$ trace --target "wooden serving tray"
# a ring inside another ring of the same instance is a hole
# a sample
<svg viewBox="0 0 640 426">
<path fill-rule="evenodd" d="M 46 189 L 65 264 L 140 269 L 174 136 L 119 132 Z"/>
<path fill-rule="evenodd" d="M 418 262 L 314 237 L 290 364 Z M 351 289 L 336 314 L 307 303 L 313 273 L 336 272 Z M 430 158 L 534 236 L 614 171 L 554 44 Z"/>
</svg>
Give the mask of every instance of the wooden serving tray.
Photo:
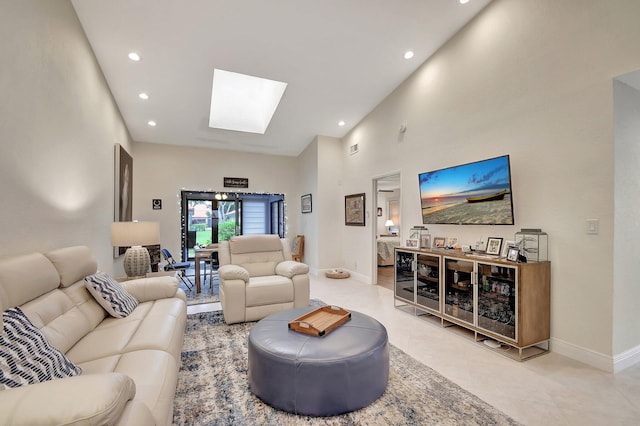
<svg viewBox="0 0 640 426">
<path fill-rule="evenodd" d="M 288 323 L 288 328 L 297 332 L 320 337 L 329 333 L 346 322 L 351 318 L 351 313 L 337 306 L 323 306 L 293 320 Z"/>
</svg>

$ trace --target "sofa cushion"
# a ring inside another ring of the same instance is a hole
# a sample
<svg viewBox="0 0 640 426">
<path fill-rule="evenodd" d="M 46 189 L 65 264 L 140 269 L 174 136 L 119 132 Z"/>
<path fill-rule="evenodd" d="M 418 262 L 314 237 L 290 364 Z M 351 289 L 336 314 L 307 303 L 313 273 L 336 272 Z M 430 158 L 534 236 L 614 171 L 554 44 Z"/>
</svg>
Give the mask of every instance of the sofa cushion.
<svg viewBox="0 0 640 426">
<path fill-rule="evenodd" d="M 135 298 L 125 291 L 123 287 L 106 273 L 100 272 L 86 277 L 86 287 L 99 304 L 112 316 L 116 318 L 123 318 L 127 316 L 138 306 L 138 302 Z"/>
<path fill-rule="evenodd" d="M 26 255 L 0 260 L 0 311 L 19 306 L 44 294 L 59 287 L 60 278 L 55 268 L 45 256 L 39 253 L 33 253 Z"/>
<path fill-rule="evenodd" d="M 58 378 L 72 377 L 82 373 L 81 368 L 72 363 L 62 352 L 52 346 L 40 332 L 29 320 L 20 308 L 10 308 L 3 313 L 3 331 L 0 335 L 0 388 L 17 387 L 24 385 L 38 383 Z"/>
<path fill-rule="evenodd" d="M 291 302 L 294 298 L 293 287 L 292 283 L 290 279 L 282 276 L 272 275 L 273 276 L 252 277 L 245 289 L 246 295 L 246 305 L 247 307 Z"/>
<path fill-rule="evenodd" d="M 84 246 L 76 246 L 57 249 L 44 254 L 55 267 L 58 272 L 60 285 L 63 287 L 67 287 L 89 275 L 96 273 L 97 269 L 97 262 L 90 249 Z"/>
<path fill-rule="evenodd" d="M 152 418 L 149 412 L 146 421 L 137 421 L 133 423 L 123 423 L 121 414 L 126 410 L 135 394 L 135 384 L 131 378 L 124 374 L 110 373 L 108 374 L 83 374 L 78 376 L 15 388 L 1 392 L 0 403 L 0 424 L 7 425 L 113 425 L 117 424 L 150 425 Z"/>
<path fill-rule="evenodd" d="M 282 252 L 283 248 L 281 241 L 278 235 L 272 234 L 266 235 L 254 235 L 234 236 L 229 241 L 229 248 L 232 256 L 238 254 L 261 252 L 269 252 L 278 251 Z"/>
<path fill-rule="evenodd" d="M 22 310 L 34 326 L 40 330 L 50 344 L 65 353 L 78 341 L 91 331 L 92 327 L 86 316 L 83 313 L 61 289 L 56 289 L 29 302 L 21 306 Z M 104 308 L 97 306 L 103 313 L 104 318 Z M 97 304 L 94 299 L 93 303 Z M 87 290 L 84 291 L 88 294 Z"/>
<path fill-rule="evenodd" d="M 132 314 L 125 318 L 119 319 L 108 317 L 90 333 L 78 342 L 67 354 L 70 359 L 84 367 L 85 363 L 100 360 L 97 365 L 104 365 L 103 360 L 110 357 L 137 350 L 153 349 L 167 352 L 179 357 L 181 351 L 186 321 L 184 313 L 186 309 L 185 304 L 181 299 L 175 298 L 140 303 Z M 88 372 L 97 372 L 112 371 L 108 368 L 104 370 L 96 370 L 92 367 Z M 113 361 L 107 361 L 108 366 Z"/>
</svg>

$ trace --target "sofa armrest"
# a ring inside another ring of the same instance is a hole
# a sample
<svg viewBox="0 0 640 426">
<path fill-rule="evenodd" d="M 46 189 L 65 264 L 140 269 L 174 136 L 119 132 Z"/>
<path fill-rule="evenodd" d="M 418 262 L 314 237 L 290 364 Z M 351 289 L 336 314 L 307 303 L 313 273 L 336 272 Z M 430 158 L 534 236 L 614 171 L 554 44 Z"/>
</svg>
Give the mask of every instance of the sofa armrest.
<svg viewBox="0 0 640 426">
<path fill-rule="evenodd" d="M 234 279 L 242 280 L 248 284 L 250 276 L 248 271 L 240 266 L 236 265 L 228 264 L 219 267 L 218 272 L 219 277 L 224 280 L 236 280 Z"/>
<path fill-rule="evenodd" d="M 290 260 L 286 260 L 277 264 L 275 270 L 276 274 L 290 278 L 296 275 L 306 274 L 309 272 L 309 268 L 306 264 Z"/>
<path fill-rule="evenodd" d="M 163 276 L 159 277 L 155 277 L 143 278 L 126 281 L 120 283 L 125 290 L 133 296 L 140 302 L 176 297 L 176 293 L 179 287 L 178 281 L 175 277 L 167 276 Z"/>
<path fill-rule="evenodd" d="M 115 373 L 107 374 L 90 374 L 61 379 L 57 379 L 36 384 L 7 389 L 0 391 L 0 424 L 22 425 L 55 424 L 115 424 L 120 417 L 128 401 L 135 396 L 135 384 L 131 378 L 123 374 Z"/>
</svg>

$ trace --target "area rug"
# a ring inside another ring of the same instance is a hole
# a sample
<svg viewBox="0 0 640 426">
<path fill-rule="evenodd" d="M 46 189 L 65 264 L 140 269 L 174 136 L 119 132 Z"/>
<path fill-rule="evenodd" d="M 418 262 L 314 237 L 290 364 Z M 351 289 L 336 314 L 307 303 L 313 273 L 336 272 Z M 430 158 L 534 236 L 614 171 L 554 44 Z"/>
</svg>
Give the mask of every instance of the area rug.
<svg viewBox="0 0 640 426">
<path fill-rule="evenodd" d="M 331 417 L 316 417 L 300 416 L 280 411 L 268 406 L 250 392 L 247 377 L 247 338 L 253 323 L 225 325 L 220 311 L 189 315 L 174 408 L 173 423 L 179 425 L 518 425 L 514 420 L 390 344 L 390 377 L 387 389 L 379 399 L 367 407 L 353 412 Z"/>
<path fill-rule="evenodd" d="M 193 305 L 209 303 L 219 302 L 219 289 L 217 276 L 213 281 L 213 286 L 210 285 L 208 280 L 202 284 L 200 293 L 196 292 L 194 277 L 188 277 L 191 279 L 192 287 L 190 290 L 183 282 L 180 282 L 180 286 L 185 292 L 187 299 L 187 305 Z"/>
</svg>

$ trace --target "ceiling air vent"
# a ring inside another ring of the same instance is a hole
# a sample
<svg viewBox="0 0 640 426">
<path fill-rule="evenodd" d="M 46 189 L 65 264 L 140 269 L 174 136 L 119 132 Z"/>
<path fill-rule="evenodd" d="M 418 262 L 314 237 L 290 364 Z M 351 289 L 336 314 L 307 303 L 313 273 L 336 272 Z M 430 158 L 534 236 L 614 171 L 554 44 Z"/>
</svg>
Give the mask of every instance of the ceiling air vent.
<svg viewBox="0 0 640 426">
<path fill-rule="evenodd" d="M 349 148 L 349 154 L 352 155 L 353 155 L 359 152 L 359 146 L 357 143 L 352 145 Z"/>
</svg>

